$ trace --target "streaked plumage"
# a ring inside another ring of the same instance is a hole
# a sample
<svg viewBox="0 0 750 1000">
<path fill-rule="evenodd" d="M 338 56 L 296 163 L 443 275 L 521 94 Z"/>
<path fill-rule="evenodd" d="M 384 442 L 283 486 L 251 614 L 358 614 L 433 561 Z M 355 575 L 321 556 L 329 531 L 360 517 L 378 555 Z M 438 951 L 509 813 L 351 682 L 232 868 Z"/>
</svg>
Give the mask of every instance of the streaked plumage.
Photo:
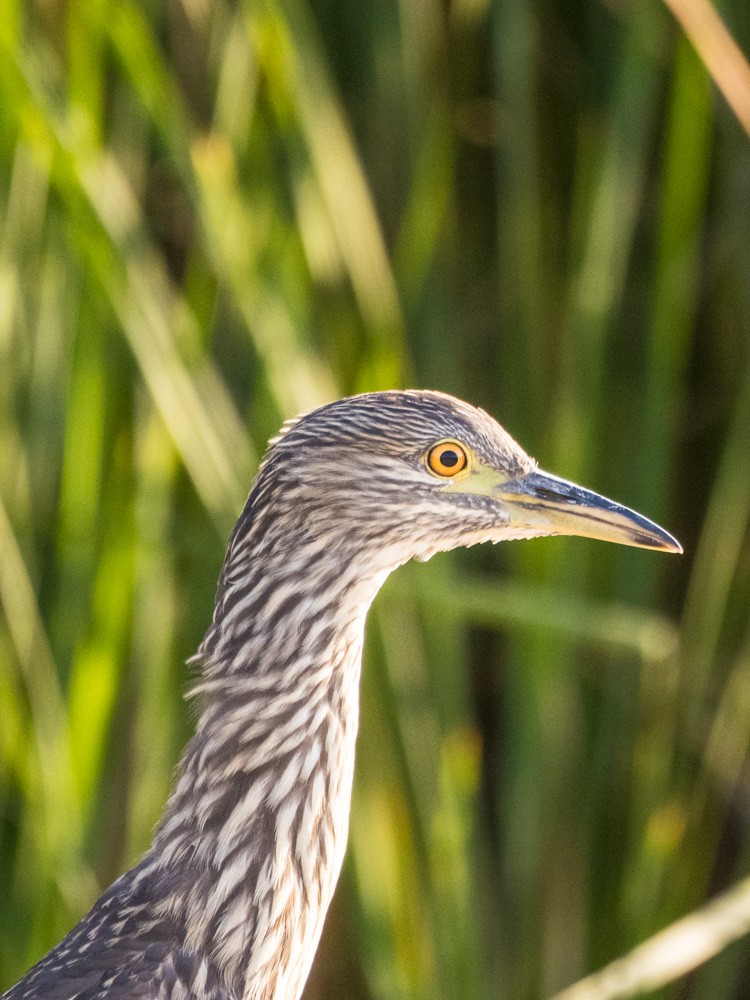
<svg viewBox="0 0 750 1000">
<path fill-rule="evenodd" d="M 389 392 L 344 399 L 291 422 L 271 444 L 230 540 L 219 583 L 213 620 L 196 656 L 203 673 L 194 693 L 201 707 L 196 733 L 183 754 L 177 781 L 150 849 L 138 865 L 115 882 L 69 935 L 3 996 L 5 1000 L 72 1000 L 142 998 L 172 1000 L 298 1000 L 307 977 L 345 852 L 358 720 L 358 692 L 365 614 L 387 574 L 409 559 L 480 541 L 556 533 L 580 533 L 659 548 L 678 548 L 668 535 L 638 515 L 535 470 L 535 464 L 487 414 L 450 397 L 427 392 Z M 434 475 L 424 459 L 433 445 L 447 439 L 461 443 L 470 460 L 456 477 Z"/>
</svg>

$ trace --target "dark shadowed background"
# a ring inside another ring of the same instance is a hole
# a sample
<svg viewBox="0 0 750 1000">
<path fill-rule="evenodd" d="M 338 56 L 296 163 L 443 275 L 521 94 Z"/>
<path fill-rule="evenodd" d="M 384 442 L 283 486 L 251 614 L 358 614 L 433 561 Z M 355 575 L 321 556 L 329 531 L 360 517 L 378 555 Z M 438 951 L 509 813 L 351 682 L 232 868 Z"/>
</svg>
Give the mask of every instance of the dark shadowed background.
<svg viewBox="0 0 750 1000">
<path fill-rule="evenodd" d="M 308 0 L 38 0 L 0 3 L 0 989 L 56 941 L 147 844 L 193 721 L 183 699 L 190 678 L 184 664 L 207 628 L 223 547 L 267 440 L 284 418 L 341 394 L 400 386 L 437 387 L 485 407 L 547 468 L 642 510 L 682 539 L 682 559 L 581 540 L 539 540 L 443 556 L 395 574 L 370 614 L 350 851 L 306 1000 L 540 1000 L 616 957 L 750 872 L 750 141 L 659 0 Z M 750 994 L 747 941 L 741 941 L 660 998 L 738 1000 Z M 745 0 L 724 0 L 720 11 L 742 49 L 750 52 L 750 8 Z"/>
</svg>

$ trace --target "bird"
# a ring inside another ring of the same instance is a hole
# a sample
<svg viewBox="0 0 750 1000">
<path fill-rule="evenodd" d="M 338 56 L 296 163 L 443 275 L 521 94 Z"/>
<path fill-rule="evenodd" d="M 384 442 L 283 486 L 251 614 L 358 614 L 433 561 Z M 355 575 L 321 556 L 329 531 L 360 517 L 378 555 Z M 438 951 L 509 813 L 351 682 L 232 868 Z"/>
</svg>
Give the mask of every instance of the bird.
<svg viewBox="0 0 750 1000">
<path fill-rule="evenodd" d="M 408 390 L 367 393 L 332 402 L 288 422 L 270 443 L 230 539 L 218 582 L 213 618 L 194 658 L 199 674 L 191 695 L 198 700 L 196 729 L 181 758 L 174 785 L 149 849 L 134 867 L 116 880 L 65 938 L 1 997 L 5 1000 L 297 1000 L 303 991 L 341 868 L 347 841 L 359 707 L 359 686 L 365 617 L 386 576 L 405 562 L 462 546 L 544 535 L 578 535 L 670 552 L 682 551 L 676 538 L 640 514 L 540 469 L 504 429 L 484 411 L 438 391 Z"/>
</svg>

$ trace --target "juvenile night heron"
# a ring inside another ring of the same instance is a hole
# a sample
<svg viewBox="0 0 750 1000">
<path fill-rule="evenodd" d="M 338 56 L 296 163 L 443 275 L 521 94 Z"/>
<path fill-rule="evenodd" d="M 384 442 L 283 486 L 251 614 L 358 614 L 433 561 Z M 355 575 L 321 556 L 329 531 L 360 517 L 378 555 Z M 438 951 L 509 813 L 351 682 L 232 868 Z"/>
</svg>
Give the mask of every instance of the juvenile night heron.
<svg viewBox="0 0 750 1000">
<path fill-rule="evenodd" d="M 412 391 L 367 394 L 329 404 L 287 424 L 270 446 L 230 540 L 219 582 L 213 621 L 196 655 L 203 674 L 196 688 L 202 706 L 196 732 L 184 753 L 176 783 L 150 849 L 140 862 L 112 885 L 68 936 L 6 993 L 5 1000 L 125 1000 L 297 1000 L 303 989 L 341 866 L 346 844 L 358 716 L 358 690 L 365 615 L 387 574 L 408 560 L 475 543 L 553 534 L 575 534 L 667 551 L 681 551 L 675 539 L 649 520 L 598 495 L 543 472 L 489 415 L 445 394 Z"/>
</svg>

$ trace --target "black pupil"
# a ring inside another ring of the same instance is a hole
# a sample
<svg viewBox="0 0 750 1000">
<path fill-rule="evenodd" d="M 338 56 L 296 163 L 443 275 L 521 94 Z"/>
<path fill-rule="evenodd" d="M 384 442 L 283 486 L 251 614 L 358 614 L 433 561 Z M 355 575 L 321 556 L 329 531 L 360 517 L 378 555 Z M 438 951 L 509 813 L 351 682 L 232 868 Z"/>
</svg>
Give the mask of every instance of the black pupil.
<svg viewBox="0 0 750 1000">
<path fill-rule="evenodd" d="M 451 468 L 459 463 L 459 457 L 455 450 L 446 450 L 440 453 L 439 459 L 442 465 L 448 468 Z"/>
</svg>

